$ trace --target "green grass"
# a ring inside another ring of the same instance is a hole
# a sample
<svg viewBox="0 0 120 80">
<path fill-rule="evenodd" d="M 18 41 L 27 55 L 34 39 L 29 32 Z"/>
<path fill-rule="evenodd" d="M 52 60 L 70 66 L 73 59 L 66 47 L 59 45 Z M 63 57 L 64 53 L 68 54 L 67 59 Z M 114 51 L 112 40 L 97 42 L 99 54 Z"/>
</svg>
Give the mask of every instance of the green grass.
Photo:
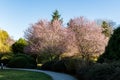
<svg viewBox="0 0 120 80">
<path fill-rule="evenodd" d="M 49 76 L 43 73 L 37 72 L 26 71 L 18 70 L 0 70 L 0 80 L 51 80 L 53 79 Z"/>
</svg>

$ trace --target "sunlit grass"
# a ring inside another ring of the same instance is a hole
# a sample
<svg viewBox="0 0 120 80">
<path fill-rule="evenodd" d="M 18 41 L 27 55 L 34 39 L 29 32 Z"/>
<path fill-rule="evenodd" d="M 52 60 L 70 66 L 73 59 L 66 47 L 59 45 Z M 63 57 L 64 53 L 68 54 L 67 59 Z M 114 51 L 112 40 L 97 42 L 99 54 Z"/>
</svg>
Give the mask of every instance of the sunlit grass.
<svg viewBox="0 0 120 80">
<path fill-rule="evenodd" d="M 49 76 L 43 73 L 37 72 L 26 71 L 16 70 L 0 70 L 0 80 L 51 80 L 53 79 Z"/>
<path fill-rule="evenodd" d="M 5 76 L 1 75 L 0 74 L 0 78 Z"/>
</svg>

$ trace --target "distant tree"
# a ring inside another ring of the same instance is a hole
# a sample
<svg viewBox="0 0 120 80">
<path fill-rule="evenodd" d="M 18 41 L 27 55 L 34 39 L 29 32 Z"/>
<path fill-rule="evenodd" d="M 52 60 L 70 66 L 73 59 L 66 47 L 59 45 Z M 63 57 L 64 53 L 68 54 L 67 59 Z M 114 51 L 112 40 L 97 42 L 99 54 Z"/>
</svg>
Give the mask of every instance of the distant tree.
<svg viewBox="0 0 120 80">
<path fill-rule="evenodd" d="M 61 15 L 59 14 L 58 10 L 56 10 L 53 12 L 52 19 L 52 23 L 54 20 L 58 20 L 62 22 L 63 22 L 63 21 L 62 17 L 60 20 Z"/>
<path fill-rule="evenodd" d="M 71 19 L 69 23 L 69 29 L 73 32 L 72 35 L 74 35 L 76 40 L 76 41 L 73 42 L 76 44 L 76 45 L 78 49 L 79 53 L 82 57 L 83 59 L 88 60 L 89 60 L 91 56 L 97 56 L 103 53 L 105 49 L 105 47 L 107 44 L 107 39 L 102 33 L 102 29 L 101 27 L 97 27 L 99 26 L 95 23 L 88 20 L 83 17 L 78 17 L 80 18 Z"/>
<path fill-rule="evenodd" d="M 117 23 L 111 20 L 103 19 L 98 19 L 94 21 L 99 25 L 103 25 L 102 24 L 104 20 L 107 24 L 108 22 L 108 25 L 112 27 L 112 28 L 115 27 L 116 24 Z"/>
<path fill-rule="evenodd" d="M 103 31 L 102 32 L 106 37 L 110 37 L 113 32 L 111 25 L 105 21 L 103 21 L 101 27 L 102 25 Z"/>
<path fill-rule="evenodd" d="M 109 41 L 104 53 L 102 54 L 98 60 L 98 62 L 102 62 L 111 61 L 109 62 L 116 60 L 120 60 L 120 25 L 118 28 L 114 30 L 114 32 Z"/>
<path fill-rule="evenodd" d="M 12 46 L 12 49 L 15 54 L 18 53 L 24 53 L 24 49 L 27 45 L 27 41 L 25 39 L 21 38 L 19 40 L 15 42 Z"/>
<path fill-rule="evenodd" d="M 98 19 L 96 20 L 95 20 L 97 24 L 101 26 L 103 29 L 102 33 L 107 37 L 108 37 L 112 36 L 110 35 L 113 34 L 113 32 L 116 27 L 116 22 L 112 21 L 113 20 L 102 19 Z"/>
</svg>

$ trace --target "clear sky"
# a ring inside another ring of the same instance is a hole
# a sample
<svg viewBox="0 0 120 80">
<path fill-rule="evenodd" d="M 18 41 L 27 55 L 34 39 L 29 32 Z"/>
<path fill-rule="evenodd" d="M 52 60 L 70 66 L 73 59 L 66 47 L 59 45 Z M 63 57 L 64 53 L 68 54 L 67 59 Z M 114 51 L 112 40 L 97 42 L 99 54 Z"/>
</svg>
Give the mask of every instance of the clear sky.
<svg viewBox="0 0 120 80">
<path fill-rule="evenodd" d="M 17 39 L 24 36 L 24 32 L 30 25 L 31 24 L 36 22 L 41 19 L 44 19 L 51 20 L 51 16 L 53 11 L 57 9 L 61 15 L 64 21 L 64 24 L 66 24 L 70 19 L 75 17 L 84 16 L 87 18 L 92 20 L 97 19 L 109 19 L 115 21 L 118 25 L 120 22 L 120 0 L 0 0 L 0 28 L 1 28 L 7 31 L 10 35 L 11 37 L 12 35 L 14 39 Z"/>
</svg>

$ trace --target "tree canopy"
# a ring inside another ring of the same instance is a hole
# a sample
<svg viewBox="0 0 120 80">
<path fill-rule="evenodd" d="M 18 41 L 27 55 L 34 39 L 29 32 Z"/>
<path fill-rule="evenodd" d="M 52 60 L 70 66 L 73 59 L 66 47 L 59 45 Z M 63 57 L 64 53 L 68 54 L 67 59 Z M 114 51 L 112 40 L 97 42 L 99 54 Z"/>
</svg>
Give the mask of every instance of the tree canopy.
<svg viewBox="0 0 120 80">
<path fill-rule="evenodd" d="M 113 31 L 111 25 L 109 24 L 105 21 L 103 21 L 101 27 L 102 25 L 103 31 L 102 32 L 106 37 L 110 37 Z"/>
<path fill-rule="evenodd" d="M 62 22 L 64 21 L 62 20 L 64 19 L 60 18 L 62 16 L 60 15 L 58 10 L 55 10 L 53 13 L 51 22 L 52 21 L 53 23 L 54 20 L 58 20 Z"/>
<path fill-rule="evenodd" d="M 12 49 L 14 53 L 24 53 L 24 49 L 26 45 L 27 47 L 27 41 L 25 39 L 21 38 L 19 40 L 15 42 L 12 46 Z"/>
<path fill-rule="evenodd" d="M 0 53 L 5 53 L 10 52 L 10 46 L 8 40 L 10 38 L 8 33 L 5 31 L 1 29 L 0 30 Z"/>
</svg>

